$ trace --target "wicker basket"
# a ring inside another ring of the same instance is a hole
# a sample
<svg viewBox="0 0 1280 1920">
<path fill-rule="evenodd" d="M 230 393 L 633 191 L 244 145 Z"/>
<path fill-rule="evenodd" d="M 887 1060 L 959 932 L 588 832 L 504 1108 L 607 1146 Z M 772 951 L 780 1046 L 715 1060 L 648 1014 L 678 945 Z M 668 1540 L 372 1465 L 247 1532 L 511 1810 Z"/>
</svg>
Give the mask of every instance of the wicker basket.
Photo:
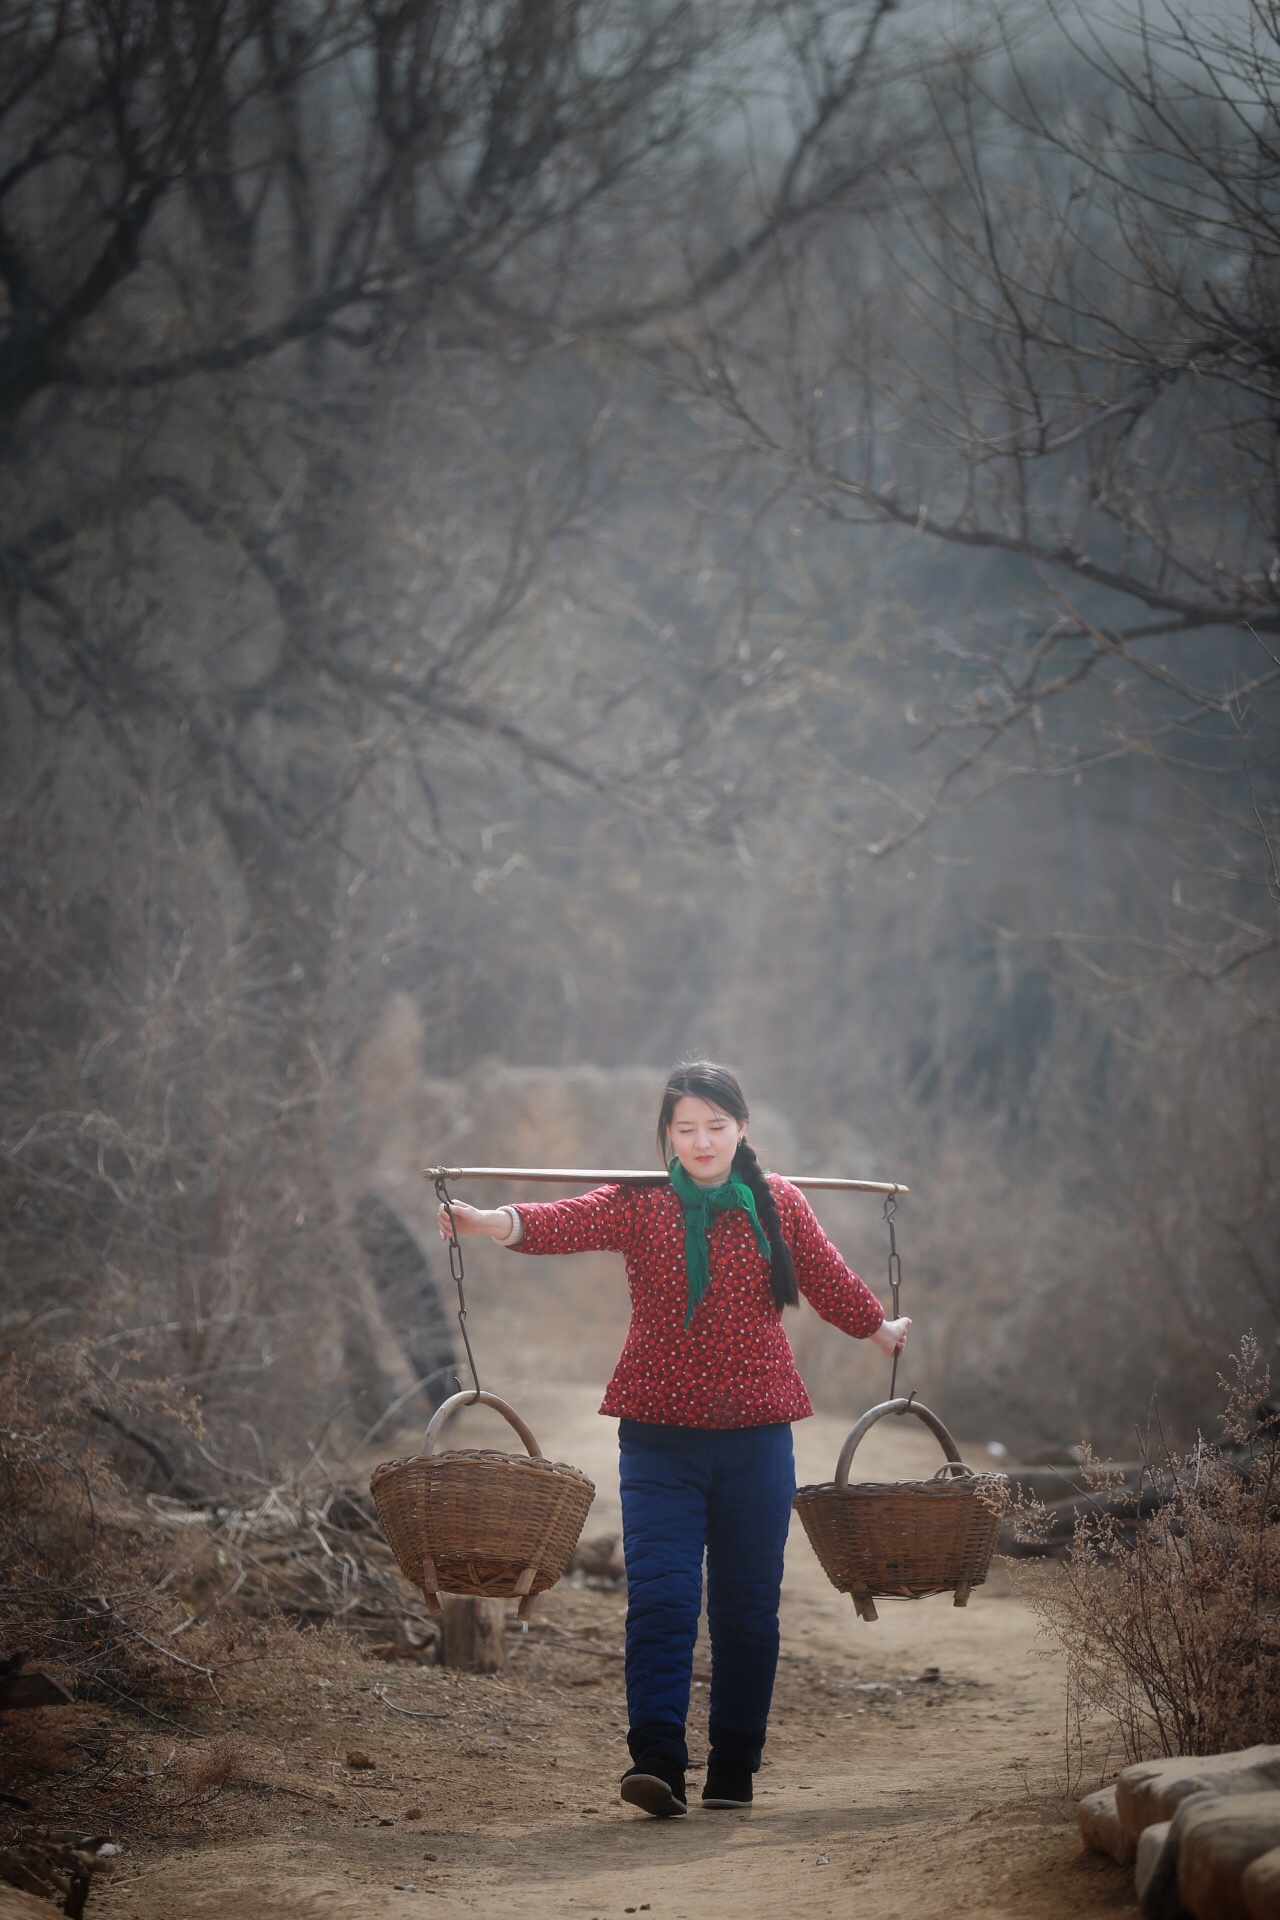
<svg viewBox="0 0 1280 1920">
<path fill-rule="evenodd" d="M 426 1430 L 421 1453 L 409 1459 L 385 1462 L 376 1468 L 369 1483 L 380 1520 L 404 1575 L 423 1590 L 430 1612 L 441 1613 L 440 1593 L 520 1599 L 519 1616 L 526 1619 L 533 1598 L 559 1581 L 574 1550 L 594 1496 L 594 1483 L 578 1469 L 545 1460 L 530 1429 L 504 1400 L 484 1391 L 458 1393 L 440 1405 Z M 478 1402 L 494 1408 L 512 1425 L 527 1449 L 528 1457 L 483 1449 L 434 1453 L 437 1434 L 455 1409 Z"/>
<path fill-rule="evenodd" d="M 898 1398 L 874 1407 L 859 1420 L 841 1450 L 833 1483 L 799 1488 L 794 1503 L 822 1566 L 837 1590 L 850 1593 L 859 1616 L 869 1622 L 877 1619 L 873 1595 L 916 1598 L 952 1590 L 956 1607 L 966 1605 L 971 1589 L 985 1580 L 1010 1492 L 1006 1475 L 978 1473 L 962 1462 L 953 1439 L 941 1420 L 913 1398 Z M 869 1429 L 884 1416 L 909 1412 L 924 1422 L 939 1439 L 947 1459 L 931 1481 L 848 1484 L 853 1453 Z"/>
</svg>

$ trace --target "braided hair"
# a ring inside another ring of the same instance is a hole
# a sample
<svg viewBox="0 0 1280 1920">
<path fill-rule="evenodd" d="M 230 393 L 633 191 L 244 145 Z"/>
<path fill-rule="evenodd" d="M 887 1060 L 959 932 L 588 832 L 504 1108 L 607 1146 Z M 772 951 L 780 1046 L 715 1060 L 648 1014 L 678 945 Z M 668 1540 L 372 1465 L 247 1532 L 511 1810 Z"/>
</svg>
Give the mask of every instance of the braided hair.
<svg viewBox="0 0 1280 1920">
<path fill-rule="evenodd" d="M 669 1150 L 668 1133 L 677 1103 L 684 1096 L 702 1099 L 744 1125 L 750 1115 L 740 1083 L 731 1069 L 705 1060 L 681 1065 L 670 1072 L 663 1095 L 657 1127 L 657 1148 L 665 1163 Z M 777 1309 L 800 1304 L 793 1257 L 784 1237 L 776 1199 L 755 1152 L 744 1137 L 737 1146 L 731 1172 L 751 1189 L 757 1213 L 769 1243 L 772 1293 Z"/>
</svg>

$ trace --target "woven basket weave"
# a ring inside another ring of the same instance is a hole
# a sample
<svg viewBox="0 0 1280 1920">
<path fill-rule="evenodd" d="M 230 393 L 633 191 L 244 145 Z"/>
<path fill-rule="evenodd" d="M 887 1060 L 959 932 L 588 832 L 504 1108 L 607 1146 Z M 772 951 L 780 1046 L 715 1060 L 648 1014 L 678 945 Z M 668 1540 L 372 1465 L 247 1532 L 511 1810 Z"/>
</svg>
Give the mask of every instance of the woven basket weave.
<svg viewBox="0 0 1280 1920">
<path fill-rule="evenodd" d="M 487 1392 L 462 1392 L 445 1401 L 430 1421 L 419 1455 L 378 1465 L 371 1478 L 371 1492 L 383 1527 L 404 1575 L 423 1590 L 430 1612 L 439 1614 L 441 1593 L 520 1599 L 519 1617 L 526 1618 L 533 1598 L 559 1581 L 575 1548 L 595 1493 L 594 1483 L 577 1468 L 545 1460 L 531 1431 L 507 1403 Z M 438 1433 L 455 1409 L 478 1402 L 494 1408 L 512 1425 L 527 1449 L 527 1457 L 485 1449 L 433 1452 Z"/>
<path fill-rule="evenodd" d="M 952 1437 L 940 1419 L 914 1399 L 897 1398 L 871 1409 L 856 1425 L 841 1450 L 833 1483 L 799 1488 L 793 1502 L 826 1574 L 838 1590 L 849 1593 L 861 1618 L 873 1622 L 877 1617 L 873 1595 L 919 1598 L 952 1590 L 956 1607 L 966 1605 L 971 1589 L 985 1581 L 1009 1495 L 1008 1478 L 998 1474 L 979 1474 L 962 1462 Z M 947 1460 L 932 1480 L 849 1485 L 849 1470 L 855 1450 L 870 1427 L 885 1416 L 909 1412 L 924 1422 L 941 1442 Z"/>
</svg>

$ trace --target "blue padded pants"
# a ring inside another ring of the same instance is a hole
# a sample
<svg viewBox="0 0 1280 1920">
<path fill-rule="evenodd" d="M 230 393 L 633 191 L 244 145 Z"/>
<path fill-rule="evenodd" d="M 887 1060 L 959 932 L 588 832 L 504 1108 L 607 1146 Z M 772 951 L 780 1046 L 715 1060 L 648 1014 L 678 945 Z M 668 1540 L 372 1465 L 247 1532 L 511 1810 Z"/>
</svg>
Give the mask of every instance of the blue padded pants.
<svg viewBox="0 0 1280 1920">
<path fill-rule="evenodd" d="M 626 1680 L 632 1759 L 658 1752 L 682 1767 L 689 1765 L 685 1731 L 702 1594 L 702 1567 L 705 1552 L 711 1653 L 709 1732 L 712 1757 L 723 1764 L 759 1769 L 778 1658 L 780 1585 L 795 1481 L 791 1428 L 786 1424 L 718 1430 L 648 1424 L 623 1419 L 619 1431 L 624 1542 L 629 1594 L 626 1628 Z"/>
</svg>

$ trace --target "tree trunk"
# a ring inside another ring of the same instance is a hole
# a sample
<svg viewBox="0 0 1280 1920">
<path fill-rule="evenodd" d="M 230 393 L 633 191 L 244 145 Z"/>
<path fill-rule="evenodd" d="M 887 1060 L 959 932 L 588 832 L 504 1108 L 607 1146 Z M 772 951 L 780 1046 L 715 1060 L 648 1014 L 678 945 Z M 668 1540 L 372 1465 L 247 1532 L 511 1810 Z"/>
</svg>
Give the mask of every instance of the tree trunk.
<svg viewBox="0 0 1280 1920">
<path fill-rule="evenodd" d="M 443 1596 L 442 1643 L 443 1665 L 456 1670 L 477 1673 L 496 1673 L 506 1669 L 505 1624 L 506 1603 L 502 1600 L 460 1596 Z"/>
</svg>

